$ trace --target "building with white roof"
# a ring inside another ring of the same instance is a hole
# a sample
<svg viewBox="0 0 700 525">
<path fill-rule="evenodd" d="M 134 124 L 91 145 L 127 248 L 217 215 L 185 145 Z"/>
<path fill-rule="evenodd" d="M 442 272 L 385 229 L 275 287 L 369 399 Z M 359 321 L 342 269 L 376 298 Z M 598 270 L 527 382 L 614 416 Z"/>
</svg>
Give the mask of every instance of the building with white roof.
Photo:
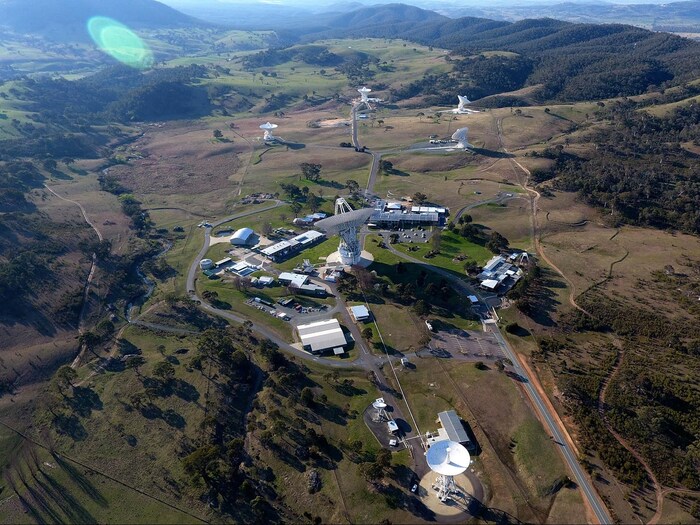
<svg viewBox="0 0 700 525">
<path fill-rule="evenodd" d="M 279 261 L 289 256 L 305 249 L 319 242 L 325 238 L 324 234 L 318 231 L 310 230 L 291 238 L 277 243 L 267 247 L 260 252 L 274 261 Z"/>
<path fill-rule="evenodd" d="M 436 433 L 432 432 L 427 433 L 428 443 L 431 445 L 437 442 L 447 440 L 459 443 L 470 449 L 474 448 L 474 443 L 469 436 L 461 420 L 454 409 L 438 413 L 438 420 L 441 426 Z"/>
<path fill-rule="evenodd" d="M 297 330 L 301 339 L 304 349 L 312 353 L 318 353 L 327 350 L 339 348 L 343 349 L 347 342 L 346 338 L 341 328 L 339 322 L 335 319 L 328 319 L 330 320 L 319 321 L 304 325 L 297 326 Z"/>
<path fill-rule="evenodd" d="M 351 313 L 356 322 L 361 322 L 370 319 L 370 313 L 368 309 L 365 305 L 358 305 L 350 307 Z"/>
<path fill-rule="evenodd" d="M 303 286 L 307 283 L 308 279 L 308 275 L 299 274 L 288 272 L 282 272 L 278 277 L 279 281 L 284 285 L 299 288 Z"/>
</svg>

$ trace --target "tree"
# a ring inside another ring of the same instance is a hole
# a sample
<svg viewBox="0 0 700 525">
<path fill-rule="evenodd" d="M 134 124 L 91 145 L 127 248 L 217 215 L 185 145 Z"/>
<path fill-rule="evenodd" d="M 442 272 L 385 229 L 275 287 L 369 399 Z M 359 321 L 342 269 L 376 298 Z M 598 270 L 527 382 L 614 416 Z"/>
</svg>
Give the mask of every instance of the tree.
<svg viewBox="0 0 700 525">
<path fill-rule="evenodd" d="M 43 163 L 44 168 L 49 171 L 54 171 L 57 167 L 57 162 L 53 159 L 46 159 Z"/>
<path fill-rule="evenodd" d="M 367 463 L 363 464 L 361 468 L 363 476 L 368 480 L 366 481 L 374 482 L 382 478 L 383 474 L 383 469 L 378 463 L 374 462 L 375 463 Z"/>
<path fill-rule="evenodd" d="M 129 358 L 126 362 L 126 368 L 134 370 L 137 376 L 140 376 L 140 367 L 144 365 L 147 361 L 143 357 L 138 355 L 134 355 Z"/>
<path fill-rule="evenodd" d="M 421 192 L 417 192 L 413 195 L 412 199 L 415 204 L 421 205 L 426 202 L 427 198 L 428 198 L 427 195 Z"/>
<path fill-rule="evenodd" d="M 436 230 L 431 237 L 431 244 L 433 251 L 438 252 L 440 251 L 441 245 L 441 236 L 442 234 L 440 230 Z"/>
<path fill-rule="evenodd" d="M 317 212 L 320 207 L 321 199 L 313 193 L 309 193 L 306 203 L 309 209 L 313 212 Z"/>
<path fill-rule="evenodd" d="M 420 316 L 426 316 L 430 314 L 431 309 L 430 304 L 425 301 L 421 299 L 415 302 L 414 309 L 415 313 Z"/>
<path fill-rule="evenodd" d="M 269 236 L 273 231 L 272 225 L 269 221 L 265 221 L 262 225 L 261 229 L 262 233 L 266 236 Z"/>
<path fill-rule="evenodd" d="M 183 467 L 186 473 L 190 475 L 193 481 L 201 477 L 207 482 L 210 480 L 211 464 L 217 462 L 219 457 L 220 452 L 218 447 L 214 445 L 204 445 L 194 451 L 183 459 Z"/>
<path fill-rule="evenodd" d="M 501 250 L 508 247 L 508 240 L 499 233 L 494 231 L 486 244 L 486 248 L 487 248 L 494 253 L 500 253 Z"/>
<path fill-rule="evenodd" d="M 346 181 L 345 187 L 349 190 L 351 194 L 354 194 L 358 192 L 360 188 L 359 183 L 354 180 L 350 179 Z"/>
<path fill-rule="evenodd" d="M 73 382 L 77 377 L 77 372 L 72 368 L 68 365 L 64 365 L 59 368 L 54 375 L 53 381 L 56 386 L 61 393 L 62 394 L 65 388 L 69 386 L 73 388 Z"/>
<path fill-rule="evenodd" d="M 305 179 L 314 182 L 318 181 L 321 178 L 320 173 L 322 168 L 321 164 L 308 163 L 304 162 L 299 165 L 303 175 Z"/>
<path fill-rule="evenodd" d="M 363 329 L 361 333 L 362 337 L 369 341 L 371 341 L 373 337 L 373 331 L 371 327 L 367 327 Z"/>
<path fill-rule="evenodd" d="M 392 454 L 389 450 L 382 448 L 377 452 L 375 460 L 376 464 L 379 465 L 382 470 L 385 470 L 390 467 L 392 458 Z"/>
<path fill-rule="evenodd" d="M 300 400 L 301 404 L 308 407 L 313 405 L 314 401 L 314 394 L 312 390 L 308 387 L 304 387 L 300 394 Z"/>
<path fill-rule="evenodd" d="M 297 217 L 302 208 L 302 204 L 297 201 L 293 201 L 290 205 L 290 207 L 295 217 Z"/>
<path fill-rule="evenodd" d="M 516 334 L 520 331 L 520 327 L 518 323 L 516 322 L 511 322 L 513 323 L 508 323 L 505 328 L 506 332 L 510 333 L 511 334 Z"/>
<path fill-rule="evenodd" d="M 173 379 L 175 375 L 175 370 L 172 364 L 166 361 L 160 361 L 154 368 L 153 372 L 154 376 L 158 377 L 163 383 L 167 383 Z"/>
<path fill-rule="evenodd" d="M 384 159 L 381 159 L 379 163 L 379 168 L 381 172 L 385 174 L 389 174 L 393 172 L 394 168 L 392 162 Z"/>
<path fill-rule="evenodd" d="M 216 128 L 213 132 L 213 136 L 215 139 L 219 139 L 223 138 L 223 134 L 221 130 L 217 129 Z"/>
</svg>

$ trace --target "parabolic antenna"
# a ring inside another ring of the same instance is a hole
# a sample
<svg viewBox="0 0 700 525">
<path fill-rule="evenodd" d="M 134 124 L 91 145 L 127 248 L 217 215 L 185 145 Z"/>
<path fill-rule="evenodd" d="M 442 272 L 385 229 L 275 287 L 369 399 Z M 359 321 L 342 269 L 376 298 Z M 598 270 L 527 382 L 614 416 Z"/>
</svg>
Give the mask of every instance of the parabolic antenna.
<svg viewBox="0 0 700 525">
<path fill-rule="evenodd" d="M 373 403 L 373 407 L 376 409 L 384 409 L 387 407 L 387 403 L 385 402 L 383 398 L 377 398 Z"/>
<path fill-rule="evenodd" d="M 372 90 L 366 87 L 362 87 L 358 89 L 358 91 L 361 95 L 361 101 L 366 103 L 367 101 L 368 103 L 368 95 Z"/>
<path fill-rule="evenodd" d="M 279 125 L 268 122 L 266 122 L 266 123 L 259 126 L 260 128 L 264 130 L 264 135 L 263 139 L 266 141 L 272 141 L 276 138 L 272 135 L 271 131 L 276 128 L 279 127 L 277 126 Z"/>
<path fill-rule="evenodd" d="M 362 208 L 364 209 L 355 210 L 332 216 L 317 222 L 315 226 L 324 231 L 329 235 L 340 234 L 341 231 L 354 227 L 355 228 L 359 227 L 367 221 L 374 211 L 372 208 Z"/>
<path fill-rule="evenodd" d="M 470 466 L 470 455 L 466 448 L 460 444 L 456 442 L 448 440 L 443 440 L 435 443 L 429 448 L 426 455 L 426 459 L 429 467 L 435 473 L 445 476 L 456 476 L 463 473 Z"/>
<path fill-rule="evenodd" d="M 456 130 L 453 134 L 451 138 L 458 142 L 458 147 L 465 149 L 472 147 L 472 146 L 468 141 L 468 134 L 469 128 L 465 126 L 464 128 L 460 128 Z"/>
<path fill-rule="evenodd" d="M 337 198 L 335 205 L 335 215 L 316 223 L 316 227 L 330 235 L 336 234 L 341 238 L 338 250 L 342 264 L 347 265 L 357 265 L 361 260 L 361 253 L 362 251 L 358 236 L 358 228 L 367 221 L 374 212 L 373 208 L 365 208 L 357 210 L 353 210 L 344 198 Z"/>
</svg>

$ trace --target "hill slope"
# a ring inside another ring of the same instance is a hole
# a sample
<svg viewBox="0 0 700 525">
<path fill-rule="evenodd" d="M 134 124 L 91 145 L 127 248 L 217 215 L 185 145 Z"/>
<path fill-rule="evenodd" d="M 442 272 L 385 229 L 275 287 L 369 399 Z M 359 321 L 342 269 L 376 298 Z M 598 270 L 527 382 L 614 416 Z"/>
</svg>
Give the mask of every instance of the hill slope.
<svg viewBox="0 0 700 525">
<path fill-rule="evenodd" d="M 700 43 L 665 33 L 657 33 L 636 27 L 619 24 L 577 24 L 551 19 L 522 20 L 514 23 L 469 17 L 451 20 L 441 16 L 427 16 L 424 11 L 422 20 L 406 20 L 406 6 L 392 4 L 381 8 L 383 22 L 372 23 L 371 9 L 361 9 L 345 16 L 331 29 L 304 36 L 305 40 L 330 37 L 368 37 L 401 38 L 425 45 L 447 48 L 467 57 L 488 51 L 507 51 L 521 55 L 513 60 L 528 62 L 528 66 L 518 63 L 511 67 L 507 64 L 492 64 L 487 75 L 492 88 L 475 91 L 474 98 L 503 91 L 509 91 L 533 85 L 543 85 L 540 95 L 541 100 L 583 100 L 640 94 L 653 87 L 677 84 L 700 76 Z M 454 90 L 462 87 L 470 93 L 478 86 L 464 81 L 474 77 L 474 69 L 484 69 L 484 65 L 475 61 L 483 58 L 459 60 L 452 79 L 440 87 L 436 79 L 422 79 L 427 91 L 421 87 L 410 89 L 411 94 L 430 94 L 430 86 L 436 91 Z M 505 89 L 500 89 L 497 77 L 505 65 L 505 71 L 516 69 L 519 73 L 517 79 L 509 78 Z"/>
</svg>

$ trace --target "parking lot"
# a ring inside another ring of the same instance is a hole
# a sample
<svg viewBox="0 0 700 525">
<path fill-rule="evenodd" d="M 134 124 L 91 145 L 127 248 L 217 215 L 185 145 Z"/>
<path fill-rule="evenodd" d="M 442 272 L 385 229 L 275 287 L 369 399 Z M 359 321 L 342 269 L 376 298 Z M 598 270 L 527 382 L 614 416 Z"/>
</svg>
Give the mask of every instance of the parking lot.
<svg viewBox="0 0 700 525">
<path fill-rule="evenodd" d="M 441 331 L 432 335 L 431 348 L 431 353 L 440 357 L 451 357 L 460 356 L 475 359 L 473 360 L 494 359 L 492 360 L 503 358 L 501 350 L 493 335 L 482 332 L 455 329 L 447 331 Z"/>
</svg>

